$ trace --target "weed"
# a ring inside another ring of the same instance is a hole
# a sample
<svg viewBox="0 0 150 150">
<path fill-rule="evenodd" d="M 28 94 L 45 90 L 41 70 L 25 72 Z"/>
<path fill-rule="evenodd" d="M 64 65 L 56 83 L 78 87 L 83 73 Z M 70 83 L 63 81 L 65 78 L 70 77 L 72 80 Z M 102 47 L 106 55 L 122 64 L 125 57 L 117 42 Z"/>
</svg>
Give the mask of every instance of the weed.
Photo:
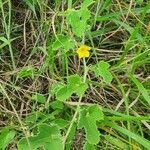
<svg viewBox="0 0 150 150">
<path fill-rule="evenodd" d="M 45 0 L 0 0 L 0 104 L 0 150 L 6 149 L 31 150 L 43 149 L 48 150 L 78 150 L 82 149 L 86 150 L 107 149 L 130 150 L 134 149 L 139 150 L 150 150 L 150 128 L 149 124 L 150 120 L 149 110 L 150 100 L 150 88 L 149 76 L 150 50 L 149 31 L 150 25 L 149 21 L 150 1 L 134 0 L 129 1 L 107 0 L 84 0 L 80 1 L 76 0 L 57 0 L 53 1 Z"/>
</svg>

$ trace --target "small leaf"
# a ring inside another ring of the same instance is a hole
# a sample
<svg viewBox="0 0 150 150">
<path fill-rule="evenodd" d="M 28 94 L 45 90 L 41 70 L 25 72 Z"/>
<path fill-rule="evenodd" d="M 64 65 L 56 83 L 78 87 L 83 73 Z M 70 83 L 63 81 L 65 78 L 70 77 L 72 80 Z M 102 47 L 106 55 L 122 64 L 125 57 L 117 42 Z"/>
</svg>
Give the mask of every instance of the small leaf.
<svg viewBox="0 0 150 150">
<path fill-rule="evenodd" d="M 69 122 L 66 120 L 59 118 L 61 119 L 56 119 L 52 122 L 57 125 L 58 125 L 60 129 L 64 129 L 68 124 Z"/>
<path fill-rule="evenodd" d="M 74 11 L 71 11 L 69 15 L 67 17 L 68 22 L 72 27 L 73 32 L 76 36 L 80 37 L 84 34 L 86 27 L 86 21 L 85 20 L 81 20 L 80 12 L 76 10 L 72 10 Z"/>
<path fill-rule="evenodd" d="M 88 116 L 88 118 L 87 116 L 85 120 L 86 124 L 84 126 L 86 134 L 86 140 L 91 144 L 98 144 L 98 143 L 100 140 L 100 134 L 97 128 L 96 123 L 94 119 L 92 117 Z"/>
<path fill-rule="evenodd" d="M 97 105 L 92 105 L 94 106 L 90 106 L 88 109 L 88 111 L 90 115 L 94 120 L 99 121 L 103 120 L 104 119 L 104 115 L 102 111 L 101 107 L 100 107 Z"/>
<path fill-rule="evenodd" d="M 31 99 L 37 102 L 45 104 L 44 103 L 46 102 L 46 98 L 41 94 L 37 93 L 38 94 L 32 95 L 32 98 Z"/>
<path fill-rule="evenodd" d="M 89 18 L 90 20 L 91 14 L 90 16 L 90 12 L 87 8 L 84 8 L 80 9 L 80 18 L 81 18 L 83 22 L 86 22 Z"/>
<path fill-rule="evenodd" d="M 96 150 L 95 146 L 91 144 L 90 145 L 87 141 L 84 145 L 83 150 Z"/>
<path fill-rule="evenodd" d="M 26 122 L 29 123 L 35 123 L 36 121 L 39 117 L 39 113 L 35 112 L 30 114 L 26 117 Z"/>
<path fill-rule="evenodd" d="M 81 77 L 78 75 L 72 75 L 68 77 L 68 85 L 73 91 L 73 93 L 76 93 L 79 97 L 83 95 L 87 89 L 88 87 L 89 86 L 85 83 L 83 83 Z"/>
<path fill-rule="evenodd" d="M 73 93 L 77 94 L 80 98 L 80 96 L 84 96 L 83 95 L 87 89 L 88 87 L 87 83 L 83 83 L 82 80 L 82 78 L 78 75 L 72 75 L 68 77 L 68 84 L 59 89 L 56 94 L 56 99 L 62 101 L 64 101 L 70 98 Z"/>
<path fill-rule="evenodd" d="M 0 150 L 5 150 L 9 143 L 14 139 L 16 132 L 12 130 L 10 130 L 7 128 L 3 128 L 0 134 Z"/>
<path fill-rule="evenodd" d="M 36 111 L 34 112 L 33 112 L 29 114 L 28 115 L 26 118 L 26 123 L 30 124 L 28 123 L 32 124 L 30 123 L 36 123 L 37 119 L 39 121 L 38 119 L 43 120 L 47 117 L 49 116 L 49 115 L 47 115 L 41 112 Z M 54 115 L 51 113 L 50 115 Z M 51 117 L 51 118 L 52 118 L 53 117 Z M 49 118 L 50 118 L 50 117 L 49 117 Z"/>
<path fill-rule="evenodd" d="M 24 68 L 22 68 L 22 71 L 21 69 L 19 73 L 18 74 L 19 79 L 20 78 L 23 78 L 32 77 L 30 78 L 34 79 L 35 73 L 36 73 L 34 68 L 32 66 L 28 66 Z"/>
<path fill-rule="evenodd" d="M 68 79 L 68 83 L 69 85 L 73 85 L 78 84 L 78 86 L 81 82 L 81 79 L 79 75 L 72 75 L 67 78 Z"/>
<path fill-rule="evenodd" d="M 81 37 L 82 37 L 85 32 L 86 32 L 88 26 L 87 22 L 89 18 L 90 20 L 91 14 L 90 16 L 90 11 L 86 8 L 94 2 L 90 0 L 86 0 L 82 3 L 81 8 L 80 10 L 75 10 L 73 9 L 68 11 L 66 19 L 68 23 L 69 24 L 71 25 L 73 32 L 76 36 Z"/>
<path fill-rule="evenodd" d="M 79 97 L 82 96 L 83 96 L 83 95 L 87 89 L 88 87 L 89 86 L 85 83 L 81 83 L 80 85 L 76 86 L 75 92 L 76 92 Z"/>
<path fill-rule="evenodd" d="M 95 72 L 96 76 L 101 76 L 106 83 L 111 83 L 113 78 L 113 77 L 110 71 L 109 70 L 110 65 L 106 62 L 102 61 L 99 62 L 95 65 L 92 67 L 92 70 Z"/>
<path fill-rule="evenodd" d="M 79 97 L 83 95 L 88 87 L 88 85 L 87 84 L 82 82 L 81 77 L 78 75 L 72 75 L 68 77 L 68 86 L 71 87 L 69 88 L 73 90 L 73 93 L 76 93 Z"/>
<path fill-rule="evenodd" d="M 55 110 L 56 109 L 60 109 L 60 110 L 64 108 L 64 106 L 62 102 L 60 101 L 55 101 L 50 104 L 50 106 Z"/>
<path fill-rule="evenodd" d="M 48 92 L 52 95 L 53 95 L 59 91 L 63 86 L 64 88 L 64 84 L 59 82 L 58 82 L 53 84 L 52 84 L 51 88 L 48 90 L 51 92 Z"/>
<path fill-rule="evenodd" d="M 65 86 L 61 88 L 56 94 L 56 96 L 57 100 L 61 101 L 65 101 L 67 99 L 71 97 L 73 91 L 69 86 Z"/>
<path fill-rule="evenodd" d="M 18 146 L 18 150 L 36 150 L 38 148 L 42 147 L 47 150 L 51 149 L 56 150 L 63 150 L 63 146 L 61 138 L 62 138 L 60 134 L 60 132 L 57 126 L 49 126 L 45 124 L 40 124 L 42 125 L 38 126 L 39 133 L 38 134 L 31 137 L 28 137 L 28 142 L 26 138 L 23 138 L 19 141 Z"/>
<path fill-rule="evenodd" d="M 100 139 L 100 134 L 97 128 L 96 122 L 99 121 L 103 120 L 104 118 L 103 112 L 102 112 L 101 108 L 97 105 L 92 105 L 94 106 L 90 106 L 87 108 L 82 109 L 79 114 L 78 128 L 84 128 L 86 133 L 86 139 L 88 143 L 94 145 L 98 144 L 98 143 Z"/>
<path fill-rule="evenodd" d="M 72 40 L 71 42 L 71 38 L 67 37 L 69 36 L 59 35 L 57 40 L 53 43 L 52 47 L 55 51 L 56 50 L 60 48 L 64 48 L 65 50 L 66 53 L 69 49 L 73 49 L 74 48 L 74 44 Z"/>
</svg>

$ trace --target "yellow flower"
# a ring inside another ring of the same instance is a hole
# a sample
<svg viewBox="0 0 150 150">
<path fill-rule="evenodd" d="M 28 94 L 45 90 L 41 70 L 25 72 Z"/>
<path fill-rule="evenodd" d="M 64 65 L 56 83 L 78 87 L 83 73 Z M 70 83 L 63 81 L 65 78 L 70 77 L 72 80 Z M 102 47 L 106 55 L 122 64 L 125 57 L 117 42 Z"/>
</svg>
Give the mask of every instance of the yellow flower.
<svg viewBox="0 0 150 150">
<path fill-rule="evenodd" d="M 77 53 L 80 59 L 81 58 L 89 57 L 90 53 L 89 51 L 91 48 L 90 47 L 85 45 L 81 45 L 77 50 Z"/>
</svg>

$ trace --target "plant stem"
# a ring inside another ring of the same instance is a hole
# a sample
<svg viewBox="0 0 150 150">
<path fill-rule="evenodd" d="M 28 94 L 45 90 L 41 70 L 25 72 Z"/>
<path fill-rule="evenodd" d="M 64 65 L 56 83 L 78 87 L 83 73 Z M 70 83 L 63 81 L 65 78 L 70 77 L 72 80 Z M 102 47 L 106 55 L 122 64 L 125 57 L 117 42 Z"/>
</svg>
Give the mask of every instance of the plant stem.
<svg viewBox="0 0 150 150">
<path fill-rule="evenodd" d="M 82 100 L 82 97 L 84 96 L 80 96 L 79 99 L 76 110 L 74 114 L 68 129 L 64 138 L 63 144 L 65 149 L 65 144 L 68 136 L 72 128 L 72 127 L 76 120 L 78 114 L 80 110 L 80 104 Z M 87 68 L 85 58 L 83 58 L 84 68 L 84 76 L 83 81 L 85 84 L 86 80 L 87 72 Z"/>
</svg>

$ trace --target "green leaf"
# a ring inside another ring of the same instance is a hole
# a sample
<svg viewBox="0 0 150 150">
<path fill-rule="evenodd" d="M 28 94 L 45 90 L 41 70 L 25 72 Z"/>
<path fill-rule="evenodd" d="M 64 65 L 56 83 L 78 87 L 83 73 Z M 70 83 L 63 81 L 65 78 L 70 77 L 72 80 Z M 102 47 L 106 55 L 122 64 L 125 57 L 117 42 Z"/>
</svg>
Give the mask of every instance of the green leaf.
<svg viewBox="0 0 150 150">
<path fill-rule="evenodd" d="M 128 150 L 129 149 L 129 145 L 128 145 L 119 139 L 114 137 L 110 135 L 106 135 L 104 136 L 107 141 L 112 144 L 123 150 Z"/>
<path fill-rule="evenodd" d="M 44 95 L 38 93 L 34 95 L 33 94 L 31 100 L 32 98 L 32 100 L 37 102 L 42 103 L 44 104 L 46 101 L 46 97 L 45 99 Z"/>
<path fill-rule="evenodd" d="M 52 113 L 48 115 L 38 111 L 34 111 L 36 112 L 33 112 L 29 114 L 28 115 L 26 118 L 26 123 L 29 124 L 34 123 L 38 123 L 35 121 L 43 120 L 47 117 L 49 117 L 49 120 L 51 115 L 51 118 L 55 118 L 54 117 Z"/>
<path fill-rule="evenodd" d="M 88 86 L 86 83 L 80 83 L 79 85 L 74 88 L 76 89 L 74 89 L 76 93 L 79 97 L 84 95 L 85 91 L 87 90 Z"/>
<path fill-rule="evenodd" d="M 61 101 L 65 101 L 65 100 L 70 98 L 73 92 L 73 91 L 69 86 L 65 86 L 61 88 L 56 94 L 56 96 L 57 100 Z"/>
<path fill-rule="evenodd" d="M 84 1 L 81 6 L 81 8 L 86 8 L 92 4 L 93 3 L 95 2 L 92 0 L 84 0 Z"/>
<path fill-rule="evenodd" d="M 106 125 L 116 130 L 117 131 L 118 131 L 123 134 L 129 136 L 127 137 L 131 138 L 140 144 L 147 149 L 149 149 L 150 147 L 150 142 L 146 139 L 128 130 L 120 126 L 119 126 L 116 124 L 109 121 L 105 122 L 105 124 Z"/>
<path fill-rule="evenodd" d="M 35 12 L 35 7 L 39 6 L 37 4 L 37 0 L 23 0 L 30 9 L 34 12 Z"/>
<path fill-rule="evenodd" d="M 9 43 L 11 42 L 4 37 L 0 37 L 0 41 L 2 41 L 7 45 L 11 44 Z"/>
<path fill-rule="evenodd" d="M 97 105 L 93 105 L 94 106 L 91 106 L 88 108 L 88 112 L 91 118 L 92 117 L 94 120 L 99 121 L 100 121 L 104 119 L 104 115 L 102 111 L 101 107 L 100 107 Z"/>
<path fill-rule="evenodd" d="M 38 112 L 34 112 L 30 114 L 28 114 L 28 116 L 26 118 L 26 123 L 35 123 L 39 117 L 39 113 Z"/>
<path fill-rule="evenodd" d="M 84 128 L 86 133 L 86 139 L 88 143 L 94 145 L 98 144 L 98 143 L 100 139 L 100 134 L 97 128 L 96 122 L 99 121 L 103 120 L 104 118 L 103 112 L 102 112 L 101 108 L 97 105 L 92 105 L 94 106 L 90 106 L 87 108 L 81 109 L 80 113 L 79 114 L 78 128 Z"/>
<path fill-rule="evenodd" d="M 69 88 L 73 90 L 73 93 L 76 93 L 79 97 L 83 95 L 88 87 L 88 85 L 87 84 L 82 82 L 81 77 L 78 75 L 72 75 L 68 77 L 68 86 L 71 87 Z"/>
<path fill-rule="evenodd" d="M 56 93 L 56 99 L 62 101 L 64 101 L 70 98 L 73 93 L 77 94 L 80 98 L 80 96 L 84 96 L 83 95 L 87 89 L 88 87 L 88 85 L 87 84 L 82 82 L 82 78 L 78 75 L 72 75 L 68 77 L 68 84 L 59 89 Z"/>
<path fill-rule="evenodd" d="M 92 70 L 95 72 L 96 76 L 101 76 L 106 83 L 111 83 L 113 78 L 113 77 L 110 71 L 109 70 L 110 65 L 106 62 L 102 61 L 99 62 L 95 65 L 92 67 Z"/>
<path fill-rule="evenodd" d="M 71 25 L 73 32 L 76 36 L 81 37 L 82 37 L 86 30 L 88 26 L 87 22 L 90 17 L 91 17 L 90 12 L 87 7 L 93 3 L 93 1 L 91 0 L 86 0 L 82 3 L 81 8 L 80 10 L 76 10 L 72 9 L 73 10 L 68 10 L 66 19 L 68 23 L 69 24 Z"/>
<path fill-rule="evenodd" d="M 72 75 L 67 78 L 68 82 L 68 84 L 73 86 L 74 85 L 79 85 L 81 83 L 81 79 L 79 75 L 75 74 L 77 75 Z"/>
<path fill-rule="evenodd" d="M 0 150 L 5 150 L 9 143 L 14 139 L 16 132 L 13 130 L 9 130 L 8 128 L 4 128 L 1 130 L 0 137 Z"/>
<path fill-rule="evenodd" d="M 86 21 L 85 20 L 81 20 L 80 12 L 78 11 L 72 10 L 74 11 L 70 11 L 72 12 L 67 16 L 67 20 L 70 25 L 71 25 L 73 32 L 76 36 L 80 37 L 84 34 L 86 27 Z"/>
<path fill-rule="evenodd" d="M 31 77 L 33 80 L 36 73 L 35 70 L 32 66 L 28 66 L 23 68 L 22 68 L 18 74 L 19 79 L 20 78 L 24 78 Z"/>
<path fill-rule="evenodd" d="M 64 84 L 59 82 L 53 84 L 52 85 L 49 90 L 49 92 L 52 96 L 56 93 L 63 87 L 64 87 Z"/>
<path fill-rule="evenodd" d="M 53 43 L 52 47 L 55 51 L 56 50 L 60 48 L 64 48 L 65 50 L 66 53 L 69 49 L 73 49 L 74 48 L 74 44 L 72 40 L 70 40 L 72 39 L 68 37 L 63 35 L 59 35 L 57 40 Z"/>
<path fill-rule="evenodd" d="M 50 150 L 48 149 L 57 150 L 63 150 L 63 146 L 61 138 L 62 138 L 60 134 L 60 132 L 57 126 L 49 126 L 45 124 L 41 124 L 38 128 L 39 133 L 36 135 L 29 137 L 28 138 L 28 142 L 26 138 L 23 138 L 19 141 L 18 146 L 18 150 L 37 150 L 35 149 L 42 147 L 46 149 L 44 150 Z"/>
<path fill-rule="evenodd" d="M 144 85 L 143 87 L 142 82 L 141 84 L 137 78 L 136 80 L 136 77 L 131 74 L 129 74 L 130 79 L 132 80 L 139 90 L 142 95 L 149 105 L 150 105 L 150 97 L 147 90 L 146 89 L 145 87 L 144 89 Z"/>
<path fill-rule="evenodd" d="M 60 101 L 55 101 L 50 104 L 51 108 L 53 108 L 55 110 L 56 109 L 60 109 L 60 110 L 64 108 L 64 106 L 62 102 Z"/>
<path fill-rule="evenodd" d="M 95 146 L 91 144 L 90 145 L 87 141 L 84 145 L 83 150 L 96 150 Z"/>
<path fill-rule="evenodd" d="M 82 22 L 87 22 L 88 18 L 89 20 L 91 16 L 90 13 L 90 11 L 86 8 L 82 8 L 82 10 L 81 8 L 79 12 L 80 14 L 80 20 L 84 21 Z"/>
<path fill-rule="evenodd" d="M 64 129 L 68 124 L 69 122 L 68 121 L 61 118 L 60 119 L 56 119 L 52 122 L 57 125 L 58 125 L 58 126 L 60 129 Z"/>
</svg>

